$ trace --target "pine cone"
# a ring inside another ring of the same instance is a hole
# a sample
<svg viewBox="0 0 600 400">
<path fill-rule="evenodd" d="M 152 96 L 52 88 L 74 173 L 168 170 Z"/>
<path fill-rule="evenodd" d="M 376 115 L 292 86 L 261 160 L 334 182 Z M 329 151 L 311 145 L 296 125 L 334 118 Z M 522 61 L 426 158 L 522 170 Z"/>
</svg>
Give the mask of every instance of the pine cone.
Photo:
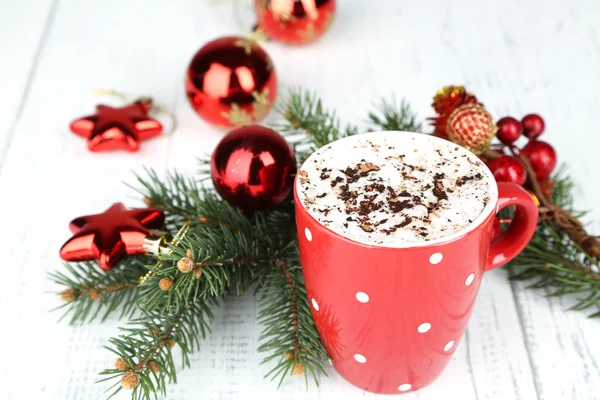
<svg viewBox="0 0 600 400">
<path fill-rule="evenodd" d="M 61 300 L 67 302 L 71 302 L 77 299 L 78 295 L 78 291 L 77 293 L 74 289 L 65 289 L 59 293 L 59 296 Z"/>
<path fill-rule="evenodd" d="M 130 369 L 130 367 L 123 358 L 117 358 L 114 363 L 115 368 L 120 369 L 118 370 L 126 371 Z"/>
<path fill-rule="evenodd" d="M 202 269 L 200 267 L 196 267 L 194 270 L 195 279 L 199 279 L 201 277 L 202 273 Z"/>
<path fill-rule="evenodd" d="M 140 379 L 138 374 L 134 372 L 130 371 L 125 373 L 124 373 L 121 380 L 121 384 L 123 388 L 129 390 L 133 389 L 138 386 Z"/>
<path fill-rule="evenodd" d="M 195 265 L 194 261 L 187 257 L 183 257 L 185 258 L 181 258 L 177 263 L 177 267 L 178 269 L 181 273 L 188 273 L 192 271 L 194 269 Z"/>
<path fill-rule="evenodd" d="M 147 363 L 147 366 L 151 368 L 154 373 L 158 373 L 159 371 L 159 367 L 157 363 L 155 361 L 151 360 Z"/>
<path fill-rule="evenodd" d="M 159 281 L 159 286 L 161 290 L 166 291 L 170 290 L 172 288 L 173 284 L 173 280 L 167 277 L 163 278 Z"/>
<path fill-rule="evenodd" d="M 299 376 L 303 374 L 304 372 L 304 366 L 301 364 L 299 363 L 294 365 L 292 373 L 295 376 Z"/>
</svg>

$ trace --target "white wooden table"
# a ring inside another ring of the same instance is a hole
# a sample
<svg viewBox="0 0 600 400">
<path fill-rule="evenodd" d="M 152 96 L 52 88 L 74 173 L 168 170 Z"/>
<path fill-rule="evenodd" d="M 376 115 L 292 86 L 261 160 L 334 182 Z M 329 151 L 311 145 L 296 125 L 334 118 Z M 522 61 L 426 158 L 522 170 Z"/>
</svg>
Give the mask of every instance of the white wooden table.
<svg viewBox="0 0 600 400">
<path fill-rule="evenodd" d="M 133 173 L 145 166 L 194 173 L 196 157 L 210 151 L 223 134 L 198 118 L 186 103 L 182 78 L 189 59 L 204 42 L 222 35 L 241 33 L 232 14 L 232 2 L 137 0 L 1 0 L 0 7 L 0 241 L 2 252 L 0 296 L 0 399 L 102 399 L 103 386 L 94 384 L 97 372 L 112 364 L 113 356 L 102 348 L 121 323 L 113 320 L 75 328 L 56 323 L 59 314 L 47 312 L 58 303 L 45 273 L 62 268 L 57 250 L 69 236 L 68 223 L 73 217 L 102 211 L 120 199 L 132 206 L 141 205 L 122 181 L 133 182 Z M 557 148 L 560 160 L 567 163 L 578 185 L 576 206 L 591 210 L 589 221 L 600 221 L 598 158 L 600 143 L 600 4 L 595 0 L 478 1 L 339 0 L 339 10 L 330 32 L 320 42 L 304 47 L 289 47 L 276 43 L 265 43 L 278 71 L 282 87 L 301 86 L 315 90 L 345 119 L 362 125 L 368 109 L 384 95 L 406 96 L 422 118 L 432 115 L 431 97 L 442 85 L 463 83 L 481 99 L 496 117 L 539 112 L 548 124 L 545 138 Z M 497 270 L 487 274 L 467 332 L 446 371 L 434 385 L 402 399 L 600 399 L 600 321 L 586 319 L 583 313 L 568 311 L 570 299 L 547 299 L 543 292 L 526 290 L 525 285 L 508 281 L 506 270 Z M 276 385 L 261 378 L 270 366 L 259 366 L 262 357 L 256 351 L 259 330 L 253 297 L 231 298 L 218 312 L 212 335 L 193 357 L 193 368 L 179 374 L 180 384 L 170 386 L 169 399 L 329 399 L 384 398 L 363 392 L 344 382 L 334 371 L 322 378 L 320 388 L 305 389 L 303 378 L 290 380 L 277 392 Z M 91 97 L 88 89 L 98 87 L 150 95 L 176 113 L 180 127 L 173 136 L 144 142 L 139 153 L 88 153 L 84 140 L 68 132 L 70 120 L 92 112 L 94 104 L 108 99 Z"/>
</svg>

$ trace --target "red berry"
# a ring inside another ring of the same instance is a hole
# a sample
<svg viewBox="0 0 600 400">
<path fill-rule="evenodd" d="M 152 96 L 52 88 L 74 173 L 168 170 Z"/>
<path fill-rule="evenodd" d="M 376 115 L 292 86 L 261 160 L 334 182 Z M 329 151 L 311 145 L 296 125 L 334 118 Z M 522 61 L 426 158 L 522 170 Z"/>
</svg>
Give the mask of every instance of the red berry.
<svg viewBox="0 0 600 400">
<path fill-rule="evenodd" d="M 497 121 L 498 130 L 497 135 L 498 139 L 502 142 L 507 145 L 511 144 L 517 140 L 521 134 L 522 130 L 521 122 L 512 117 L 505 117 Z"/>
<path fill-rule="evenodd" d="M 526 170 L 522 163 L 518 158 L 512 156 L 504 155 L 488 162 L 488 166 L 495 178 L 497 182 L 513 182 L 522 185 L 526 182 Z"/>
<path fill-rule="evenodd" d="M 544 132 L 545 126 L 544 119 L 543 121 L 542 117 L 536 114 L 529 114 L 522 118 L 523 134 L 530 139 L 534 139 L 538 137 Z"/>
<path fill-rule="evenodd" d="M 547 178 L 555 168 L 557 160 L 555 151 L 552 146 L 545 142 L 536 140 L 531 142 L 523 148 L 522 152 L 527 156 L 536 174 L 537 179 L 540 180 Z"/>
</svg>

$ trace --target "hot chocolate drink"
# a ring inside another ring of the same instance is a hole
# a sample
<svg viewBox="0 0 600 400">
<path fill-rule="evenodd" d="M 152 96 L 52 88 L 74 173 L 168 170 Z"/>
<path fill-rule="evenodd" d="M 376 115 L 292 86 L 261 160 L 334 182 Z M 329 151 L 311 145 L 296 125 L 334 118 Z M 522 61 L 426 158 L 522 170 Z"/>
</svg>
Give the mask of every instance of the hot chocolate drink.
<svg viewBox="0 0 600 400">
<path fill-rule="evenodd" d="M 312 217 L 336 233 L 349 239 L 370 245 L 392 247 L 403 247 L 408 245 L 440 239 L 461 231 L 478 218 L 497 190 L 491 174 L 485 165 L 473 154 L 451 142 L 421 134 L 414 134 L 399 132 L 381 132 L 354 136 L 337 141 L 318 150 L 308 158 L 299 171 L 296 183 L 298 196 L 304 207 Z"/>
</svg>

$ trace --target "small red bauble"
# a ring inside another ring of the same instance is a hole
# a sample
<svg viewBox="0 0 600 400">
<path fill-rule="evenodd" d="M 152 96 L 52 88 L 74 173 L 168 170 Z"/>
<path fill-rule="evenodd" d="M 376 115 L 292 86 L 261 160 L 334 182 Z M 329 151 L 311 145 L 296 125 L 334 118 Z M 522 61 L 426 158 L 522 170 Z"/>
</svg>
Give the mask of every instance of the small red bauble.
<svg viewBox="0 0 600 400">
<path fill-rule="evenodd" d="M 303 44 L 308 43 L 317 39 L 329 28 L 335 12 L 336 0 L 255 0 L 255 8 L 258 20 L 258 26 L 263 31 L 272 39 L 290 44 Z"/>
<path fill-rule="evenodd" d="M 245 212 L 250 212 L 268 207 L 282 202 L 289 194 L 293 184 L 293 175 L 296 169 L 295 157 L 291 147 L 282 136 L 273 130 L 259 125 L 251 125 L 234 130 L 227 134 L 216 147 L 211 158 L 211 177 L 217 192 L 229 203 Z"/>
<path fill-rule="evenodd" d="M 522 127 L 519 121 L 512 117 L 505 117 L 497 121 L 498 130 L 497 135 L 498 139 L 504 144 L 509 145 L 516 141 L 520 136 L 522 132 Z"/>
<path fill-rule="evenodd" d="M 88 149 L 93 152 L 121 149 L 133 152 L 139 150 L 139 142 L 160 135 L 163 129 L 161 123 L 151 118 L 148 114 L 151 108 L 151 101 L 139 101 L 126 106 L 117 108 L 99 104 L 96 108 L 96 114 L 77 119 L 70 124 L 71 131 L 78 135 L 88 139 Z"/>
<path fill-rule="evenodd" d="M 188 66 L 185 83 L 187 96 L 192 107 L 202 118 L 213 124 L 228 127 L 234 127 L 252 124 L 262 119 L 270 109 L 276 97 L 277 91 L 277 80 L 271 59 L 267 54 L 256 42 L 246 38 L 238 37 L 224 37 L 208 43 L 197 52 Z"/>
<path fill-rule="evenodd" d="M 489 161 L 487 165 L 493 174 L 497 182 L 511 182 L 523 185 L 526 181 L 526 171 L 524 166 L 520 160 L 512 156 L 504 155 L 490 161 Z"/>
<path fill-rule="evenodd" d="M 98 259 L 100 267 L 105 270 L 109 270 L 126 255 L 138 255 L 146 253 L 143 244 L 151 229 L 158 229 L 162 227 L 165 217 L 162 211 L 152 208 L 132 210 L 128 210 L 120 203 L 116 203 L 103 213 L 75 218 L 70 224 L 70 228 L 74 235 L 63 246 L 60 251 L 60 256 L 66 261 L 81 261 Z"/>
<path fill-rule="evenodd" d="M 536 114 L 529 114 L 522 118 L 523 135 L 531 139 L 534 139 L 538 137 L 544 132 L 545 126 L 544 119 L 543 121 L 542 117 Z"/>
<path fill-rule="evenodd" d="M 545 142 L 536 140 L 531 142 L 523 148 L 522 152 L 527 156 L 536 174 L 537 180 L 542 180 L 550 176 L 556 165 L 557 160 L 556 153 L 552 146 Z"/>
<path fill-rule="evenodd" d="M 497 128 L 490 114 L 486 111 L 484 107 L 478 104 L 464 104 L 455 109 L 448 117 L 446 133 L 451 141 L 464 147 L 476 154 L 479 154 L 488 148 L 492 139 L 496 133 Z"/>
</svg>

